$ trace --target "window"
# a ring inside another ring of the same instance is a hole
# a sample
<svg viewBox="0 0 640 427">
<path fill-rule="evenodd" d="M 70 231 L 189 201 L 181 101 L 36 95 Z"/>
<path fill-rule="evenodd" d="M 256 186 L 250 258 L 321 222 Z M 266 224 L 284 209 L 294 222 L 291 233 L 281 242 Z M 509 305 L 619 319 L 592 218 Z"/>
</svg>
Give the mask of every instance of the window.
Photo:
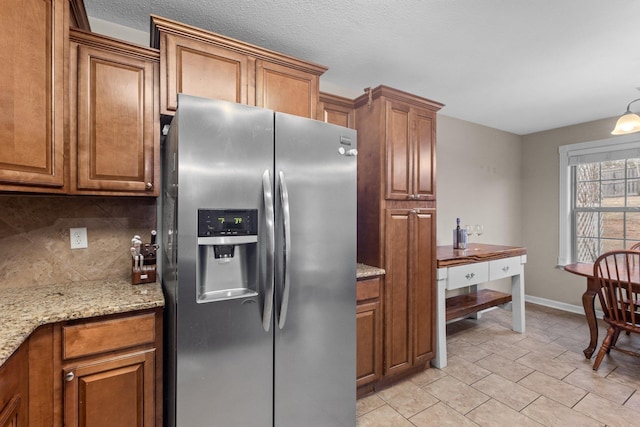
<svg viewBox="0 0 640 427">
<path fill-rule="evenodd" d="M 574 262 L 593 262 L 601 254 L 609 250 L 628 248 L 640 240 L 640 137 L 635 134 L 606 140 L 563 146 L 559 147 L 560 157 L 560 181 L 559 264 L 563 265 Z"/>
</svg>

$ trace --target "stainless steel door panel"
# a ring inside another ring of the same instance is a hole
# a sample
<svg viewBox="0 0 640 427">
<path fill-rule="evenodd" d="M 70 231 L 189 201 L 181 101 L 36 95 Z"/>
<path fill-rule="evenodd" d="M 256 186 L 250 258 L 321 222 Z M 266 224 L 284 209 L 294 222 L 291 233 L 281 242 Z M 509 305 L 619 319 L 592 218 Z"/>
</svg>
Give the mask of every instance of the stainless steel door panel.
<svg viewBox="0 0 640 427">
<path fill-rule="evenodd" d="M 179 99 L 178 205 L 178 242 L 177 336 L 176 413 L 177 425 L 193 427 L 204 426 L 272 426 L 271 408 L 272 404 L 273 326 L 266 333 L 262 319 L 264 308 L 267 270 L 265 257 L 267 245 L 264 216 L 263 173 L 273 168 L 273 112 L 241 105 L 181 95 Z M 260 256 L 252 273 L 254 279 L 260 281 L 258 297 L 198 304 L 196 300 L 197 212 L 198 208 L 258 209 L 260 220 L 258 242 Z"/>
<path fill-rule="evenodd" d="M 309 426 L 355 426 L 355 347 L 356 205 L 356 157 L 344 155 L 345 151 L 356 148 L 355 131 L 302 118 L 276 113 L 276 152 L 275 177 L 282 172 L 286 178 L 290 213 L 291 235 L 289 272 L 290 287 L 286 321 L 283 328 L 275 327 L 275 354 L 274 425 L 280 427 Z M 281 259 L 277 264 L 276 279 L 276 314 L 282 303 L 283 264 Z M 281 219 L 277 221 L 277 253 L 282 253 L 284 232 Z M 278 205 L 276 217 L 282 212 L 282 206 Z"/>
</svg>

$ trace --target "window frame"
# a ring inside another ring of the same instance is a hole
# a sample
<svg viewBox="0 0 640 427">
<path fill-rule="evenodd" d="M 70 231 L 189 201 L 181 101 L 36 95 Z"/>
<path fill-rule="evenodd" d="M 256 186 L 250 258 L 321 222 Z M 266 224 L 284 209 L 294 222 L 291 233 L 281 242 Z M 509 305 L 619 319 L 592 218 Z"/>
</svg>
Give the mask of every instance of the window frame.
<svg viewBox="0 0 640 427">
<path fill-rule="evenodd" d="M 559 195 L 558 252 L 557 266 L 562 266 L 573 263 L 573 243 L 574 233 L 572 197 L 572 179 L 573 169 L 570 163 L 572 158 L 579 156 L 585 156 L 618 151 L 640 149 L 640 134 L 631 134 L 599 140 L 563 145 L 558 147 L 559 157 Z"/>
</svg>

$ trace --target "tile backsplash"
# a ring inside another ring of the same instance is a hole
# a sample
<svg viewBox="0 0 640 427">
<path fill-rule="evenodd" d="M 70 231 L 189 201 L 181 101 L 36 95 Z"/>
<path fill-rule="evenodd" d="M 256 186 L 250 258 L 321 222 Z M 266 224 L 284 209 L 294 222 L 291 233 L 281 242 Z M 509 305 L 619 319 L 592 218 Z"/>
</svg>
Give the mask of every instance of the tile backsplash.
<svg viewBox="0 0 640 427">
<path fill-rule="evenodd" d="M 0 195 L 0 288 L 37 286 L 56 283 L 103 279 L 130 279 L 131 269 L 131 256 L 129 251 L 132 236 L 138 234 L 148 243 L 150 230 L 156 228 L 156 198 L 46 196 L 36 195 Z M 87 227 L 88 248 L 71 250 L 69 232 L 71 227 Z"/>
</svg>

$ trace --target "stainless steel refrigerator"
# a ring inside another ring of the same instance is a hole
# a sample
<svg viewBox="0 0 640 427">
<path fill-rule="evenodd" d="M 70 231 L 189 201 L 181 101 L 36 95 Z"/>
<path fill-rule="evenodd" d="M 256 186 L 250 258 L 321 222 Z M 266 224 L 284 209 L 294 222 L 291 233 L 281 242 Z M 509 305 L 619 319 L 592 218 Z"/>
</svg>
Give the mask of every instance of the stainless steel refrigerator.
<svg viewBox="0 0 640 427">
<path fill-rule="evenodd" d="M 211 426 L 236 427 L 355 426 L 355 383 L 356 171 L 356 134 L 354 130 L 264 109 L 179 94 L 177 113 L 172 121 L 163 151 L 163 287 L 165 291 L 165 367 L 166 425 L 186 427 Z"/>
</svg>

